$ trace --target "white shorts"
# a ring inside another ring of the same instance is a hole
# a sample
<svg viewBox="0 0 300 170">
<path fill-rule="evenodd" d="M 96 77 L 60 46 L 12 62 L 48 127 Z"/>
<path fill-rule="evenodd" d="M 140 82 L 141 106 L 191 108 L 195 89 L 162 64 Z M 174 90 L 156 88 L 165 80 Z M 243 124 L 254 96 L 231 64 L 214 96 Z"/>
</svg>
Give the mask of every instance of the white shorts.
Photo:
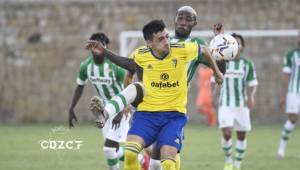
<svg viewBox="0 0 300 170">
<path fill-rule="evenodd" d="M 300 95 L 298 94 L 292 93 L 288 93 L 286 97 L 286 113 L 290 113 L 299 114 L 300 108 Z"/>
<path fill-rule="evenodd" d="M 250 113 L 248 107 L 229 107 L 221 106 L 219 109 L 218 113 L 218 117 L 219 127 L 222 128 L 229 127 L 233 127 L 235 131 L 250 131 L 251 129 Z"/>
<path fill-rule="evenodd" d="M 112 122 L 114 117 L 109 118 L 106 123 L 102 130 L 103 136 L 106 140 L 106 138 L 117 142 L 119 143 L 127 141 L 126 140 L 127 135 L 129 128 L 130 115 L 132 114 L 128 114 L 128 117 L 124 116 L 123 116 L 121 121 L 120 123 L 120 127 L 117 129 L 116 130 L 112 128 Z"/>
</svg>

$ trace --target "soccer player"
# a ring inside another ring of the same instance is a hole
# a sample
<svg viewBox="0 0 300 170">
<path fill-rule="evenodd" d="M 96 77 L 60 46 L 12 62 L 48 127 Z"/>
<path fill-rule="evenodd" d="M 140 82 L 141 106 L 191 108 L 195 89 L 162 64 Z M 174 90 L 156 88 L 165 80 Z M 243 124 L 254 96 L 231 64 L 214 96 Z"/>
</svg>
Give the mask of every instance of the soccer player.
<svg viewBox="0 0 300 170">
<path fill-rule="evenodd" d="M 123 88 L 123 82 L 125 73 L 124 70 L 115 65 L 107 59 L 102 55 L 98 55 L 92 52 L 80 65 L 79 74 L 77 78 L 77 86 L 74 93 L 71 105 L 69 111 L 69 126 L 73 128 L 73 119 L 77 121 L 74 109 L 83 92 L 85 84 L 89 81 L 94 85 L 99 95 L 105 102 L 110 99 L 117 94 L 120 93 Z M 103 148 L 104 153 L 107 160 L 107 164 L 110 170 L 117 170 L 119 167 L 118 160 L 124 158 L 124 152 L 123 148 L 119 146 L 119 142 L 125 142 L 127 133 L 129 128 L 129 116 L 124 116 L 128 114 L 128 110 L 124 110 L 123 112 L 119 112 L 117 116 L 108 120 L 108 121 L 102 130 L 103 136 L 105 140 Z M 90 38 L 90 40 L 94 40 L 100 42 L 105 47 L 109 44 L 109 40 L 104 33 L 94 33 Z"/>
<path fill-rule="evenodd" d="M 283 159 L 287 142 L 291 135 L 293 131 L 297 121 L 299 115 L 300 103 L 300 84 L 299 73 L 300 71 L 299 67 L 300 55 L 300 32 L 299 30 L 298 41 L 297 39 L 298 47 L 291 50 L 287 53 L 284 59 L 283 73 L 283 86 L 282 93 L 280 97 L 280 105 L 283 106 L 285 102 L 286 103 L 286 107 L 285 112 L 287 113 L 288 117 L 288 118 L 284 125 L 281 133 L 281 137 L 279 146 L 277 154 L 277 159 Z"/>
<path fill-rule="evenodd" d="M 231 35 L 236 38 L 239 46 L 239 50 L 237 56 L 233 61 L 229 61 L 226 66 L 226 72 L 224 76 L 224 82 L 221 88 L 219 100 L 218 120 L 223 136 L 221 140 L 221 145 L 223 149 L 225 156 L 225 161 L 224 170 L 241 170 L 241 163 L 244 157 L 247 145 L 246 137 L 246 133 L 251 130 L 250 113 L 249 108 L 251 111 L 255 104 L 254 97 L 258 83 L 256 76 L 256 72 L 252 61 L 244 56 L 243 51 L 245 45 L 244 40 L 242 36 L 235 33 Z M 235 155 L 233 161 L 232 154 L 233 147 L 232 136 L 232 130 L 236 131 L 237 136 L 237 140 L 235 143 Z"/>
<path fill-rule="evenodd" d="M 195 10 L 191 7 L 189 6 L 182 6 L 177 10 L 175 18 L 175 37 L 171 37 L 171 43 L 177 43 L 192 42 L 196 43 L 201 46 L 207 46 L 207 42 L 204 40 L 198 37 L 191 37 L 190 35 L 192 30 L 197 24 L 197 14 Z M 201 54 L 198 57 L 188 63 L 188 87 L 189 85 L 191 80 L 200 63 L 210 67 L 209 61 L 208 60 L 210 59 L 206 59 L 210 56 Z M 159 155 L 155 154 L 160 152 L 154 150 L 156 150 L 156 148 L 154 144 L 153 148 L 150 161 L 150 170 L 159 170 L 160 168 L 160 159 Z M 215 35 L 221 33 L 222 25 L 218 24 L 217 23 L 214 27 L 214 31 Z M 225 71 L 225 62 L 217 62 L 218 67 L 224 75 Z M 176 168 L 180 170 L 180 158 L 178 153 L 176 163 Z"/>
<path fill-rule="evenodd" d="M 132 124 L 128 134 L 125 153 L 125 170 L 131 170 L 139 169 L 139 165 L 137 161 L 137 154 L 145 147 L 150 146 L 155 140 L 157 143 L 157 147 L 160 148 L 162 170 L 175 170 L 175 159 L 177 152 L 181 149 L 182 129 L 187 121 L 186 115 L 187 89 L 187 66 L 188 62 L 196 58 L 199 53 L 209 53 L 206 48 L 202 48 L 194 43 L 182 43 L 170 44 L 168 34 L 164 24 L 161 20 L 153 20 L 144 26 L 143 31 L 143 35 L 148 47 L 141 47 L 135 50 L 134 61 L 124 58 L 115 58 L 111 54 L 110 59 L 122 60 L 124 67 L 133 72 L 136 71 L 138 79 L 142 83 L 134 83 L 131 93 L 127 88 L 121 93 L 122 97 L 114 100 L 119 100 L 124 107 L 127 103 L 121 100 L 125 98 L 128 101 L 133 102 L 129 95 L 135 93 L 134 95 L 138 98 L 137 91 L 142 90 L 144 96 L 142 100 L 138 105 L 137 110 L 134 114 Z M 110 54 L 111 52 L 102 48 L 96 41 L 89 41 L 87 48 L 100 53 Z M 106 118 L 109 115 L 114 115 L 117 108 L 114 108 L 112 113 L 105 105 L 105 109 L 99 108 L 98 115 Z M 222 75 L 218 69 L 215 62 L 210 61 L 214 66 L 213 68 L 216 74 L 217 82 L 222 83 Z M 128 67 L 129 66 L 135 65 L 135 67 Z"/>
</svg>

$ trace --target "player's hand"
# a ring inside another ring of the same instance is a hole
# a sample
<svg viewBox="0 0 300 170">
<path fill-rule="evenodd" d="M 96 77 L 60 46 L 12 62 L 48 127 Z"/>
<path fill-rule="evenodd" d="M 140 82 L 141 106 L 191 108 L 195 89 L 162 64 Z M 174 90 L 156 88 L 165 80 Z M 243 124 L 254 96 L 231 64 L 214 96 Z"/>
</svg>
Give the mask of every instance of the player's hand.
<svg viewBox="0 0 300 170">
<path fill-rule="evenodd" d="M 102 55 L 104 53 L 105 49 L 105 48 L 100 42 L 93 40 L 88 40 L 86 45 L 85 48 L 85 49 L 90 50 L 95 54 L 98 55 Z"/>
<path fill-rule="evenodd" d="M 224 29 L 223 24 L 219 23 L 215 24 L 214 23 L 213 30 L 215 36 L 219 34 L 224 34 Z"/>
<path fill-rule="evenodd" d="M 215 75 L 215 80 L 218 85 L 222 85 L 223 81 L 223 75 L 219 70 Z"/>
<path fill-rule="evenodd" d="M 78 122 L 77 119 L 77 117 L 76 116 L 73 108 L 70 108 L 69 111 L 69 118 L 68 116 L 69 122 L 69 128 L 70 128 L 74 127 L 73 120 L 73 119 L 77 122 Z"/>
<path fill-rule="evenodd" d="M 125 115 L 127 119 L 130 113 L 131 113 L 133 109 L 132 106 L 130 106 L 126 107 L 124 110 L 123 108 L 123 112 L 122 110 L 124 117 Z"/>
<path fill-rule="evenodd" d="M 123 115 L 123 111 L 120 112 L 113 118 L 112 123 L 112 129 L 116 130 L 117 129 L 121 126 L 120 125 Z"/>
</svg>

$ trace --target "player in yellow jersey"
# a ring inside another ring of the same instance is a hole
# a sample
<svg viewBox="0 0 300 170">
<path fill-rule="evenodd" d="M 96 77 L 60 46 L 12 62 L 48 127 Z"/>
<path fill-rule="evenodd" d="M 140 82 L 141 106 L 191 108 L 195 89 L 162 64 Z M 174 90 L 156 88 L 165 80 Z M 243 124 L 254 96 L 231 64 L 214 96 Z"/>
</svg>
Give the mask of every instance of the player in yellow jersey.
<svg viewBox="0 0 300 170">
<path fill-rule="evenodd" d="M 186 113 L 187 91 L 187 70 L 188 62 L 196 58 L 200 52 L 209 53 L 206 49 L 202 50 L 196 43 L 186 43 L 170 44 L 168 33 L 162 20 L 153 20 L 144 26 L 143 31 L 143 35 L 148 47 L 142 47 L 135 50 L 135 55 L 134 60 L 124 60 L 123 64 L 128 66 L 132 63 L 135 67 L 128 71 L 136 71 L 138 79 L 142 84 L 136 83 L 132 88 L 136 89 L 126 88 L 128 91 L 116 97 L 111 104 L 111 108 L 105 107 L 104 111 L 102 106 L 97 110 L 100 116 L 104 117 L 104 123 L 108 115 L 113 117 L 109 110 L 118 110 L 120 105 L 125 106 L 129 103 L 134 103 L 138 100 L 126 100 L 135 95 L 138 91 L 142 91 L 144 95 L 142 102 L 140 102 L 133 117 L 132 125 L 128 133 L 125 154 L 125 170 L 139 170 L 139 165 L 137 159 L 137 154 L 145 147 L 149 146 L 156 140 L 157 146 L 160 150 L 162 166 L 162 170 L 175 170 L 175 158 L 178 150 L 180 150 L 182 143 L 182 129 L 187 121 Z M 99 53 L 105 52 L 108 56 L 110 52 L 101 47 L 99 43 L 93 41 L 89 41 L 87 47 L 93 51 Z M 211 60 L 216 76 L 217 82 L 222 83 L 222 75 L 217 68 L 216 63 Z M 119 106 L 113 108 L 117 103 Z"/>
</svg>

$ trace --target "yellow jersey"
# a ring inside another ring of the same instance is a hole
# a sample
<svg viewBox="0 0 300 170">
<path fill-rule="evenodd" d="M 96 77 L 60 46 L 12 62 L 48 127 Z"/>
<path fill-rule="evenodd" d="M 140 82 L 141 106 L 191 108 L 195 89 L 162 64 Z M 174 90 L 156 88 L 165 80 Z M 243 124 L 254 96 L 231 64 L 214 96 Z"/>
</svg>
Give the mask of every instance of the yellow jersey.
<svg viewBox="0 0 300 170">
<path fill-rule="evenodd" d="M 187 82 L 187 69 L 189 61 L 190 61 L 196 58 L 201 49 L 196 43 L 178 43 L 170 45 L 170 51 L 168 55 L 163 59 L 159 59 L 154 57 L 150 49 L 144 46 L 136 49 L 131 57 L 134 58 L 135 63 L 140 66 L 143 70 L 143 78 L 142 82 L 144 85 L 146 93 L 142 102 L 138 106 L 137 110 L 140 111 L 158 112 L 165 111 L 175 111 L 183 113 L 186 113 L 187 93 L 188 89 Z"/>
</svg>

